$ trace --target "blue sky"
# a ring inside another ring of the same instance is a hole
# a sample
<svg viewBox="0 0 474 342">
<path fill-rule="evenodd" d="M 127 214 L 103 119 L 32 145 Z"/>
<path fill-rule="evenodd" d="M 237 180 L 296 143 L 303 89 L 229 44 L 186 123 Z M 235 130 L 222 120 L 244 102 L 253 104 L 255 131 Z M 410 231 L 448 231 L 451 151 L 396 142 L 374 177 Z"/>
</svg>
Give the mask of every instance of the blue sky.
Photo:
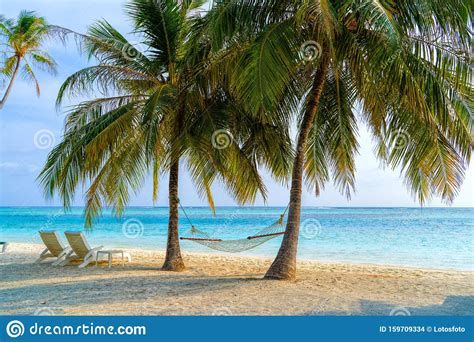
<svg viewBox="0 0 474 342">
<path fill-rule="evenodd" d="M 79 56 L 73 44 L 65 46 L 59 43 L 49 43 L 47 49 L 59 64 L 59 73 L 55 77 L 38 71 L 42 92 L 40 99 L 36 97 L 33 85 L 20 79 L 16 82 L 11 96 L 4 109 L 0 113 L 0 206 L 57 205 L 58 201 L 45 201 L 42 195 L 42 191 L 35 180 L 52 146 L 51 142 L 59 143 L 61 137 L 64 118 L 63 111 L 55 109 L 55 98 L 62 81 L 69 75 L 87 64 L 86 60 Z M 379 163 L 374 156 L 371 138 L 362 125 L 360 131 L 360 154 L 357 159 L 357 192 L 349 202 L 333 186 L 328 186 L 318 199 L 310 191 L 303 194 L 303 205 L 308 206 L 417 206 L 399 176 L 399 172 L 380 168 Z M 46 17 L 50 23 L 66 27 L 83 33 L 91 23 L 100 18 L 105 18 L 123 33 L 130 32 L 130 24 L 123 14 L 123 1 L 101 0 L 64 1 L 60 0 L 0 0 L 0 14 L 15 18 L 21 9 L 33 10 Z M 288 187 L 274 183 L 269 176 L 264 176 L 269 190 L 267 205 L 284 206 L 288 203 Z M 195 206 L 206 204 L 197 195 L 188 177 L 185 173 L 180 181 L 180 197 L 185 205 Z M 472 207 L 474 203 L 472 192 L 474 185 L 474 172 L 470 167 L 461 193 L 455 201 L 454 206 Z M 151 182 L 147 181 L 142 191 L 133 198 L 131 205 L 151 205 Z M 221 206 L 236 205 L 220 184 L 216 184 L 214 191 L 216 204 Z M 167 182 L 166 177 L 161 180 L 161 190 L 157 205 L 167 205 Z M 82 190 L 76 197 L 75 205 L 82 205 Z M 429 203 L 430 206 L 444 206 L 438 198 Z M 263 205 L 263 200 L 259 199 L 256 204 Z"/>
</svg>

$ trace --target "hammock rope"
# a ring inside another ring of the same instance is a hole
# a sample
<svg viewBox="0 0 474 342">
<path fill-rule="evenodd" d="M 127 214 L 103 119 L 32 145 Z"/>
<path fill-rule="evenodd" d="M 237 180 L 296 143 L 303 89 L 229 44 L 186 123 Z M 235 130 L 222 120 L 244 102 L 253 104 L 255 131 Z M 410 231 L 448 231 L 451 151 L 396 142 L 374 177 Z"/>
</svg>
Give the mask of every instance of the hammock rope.
<svg viewBox="0 0 474 342">
<path fill-rule="evenodd" d="M 205 232 L 198 229 L 191 221 L 185 210 L 182 206 L 179 200 L 177 200 L 191 227 L 190 230 L 186 233 L 184 237 L 180 237 L 180 239 L 194 242 L 215 250 L 232 253 L 237 253 L 255 248 L 272 239 L 284 234 L 286 229 L 284 222 L 284 218 L 288 209 L 289 205 L 286 208 L 283 213 L 277 221 L 259 231 L 255 234 L 242 239 L 226 240 L 215 238 Z"/>
</svg>

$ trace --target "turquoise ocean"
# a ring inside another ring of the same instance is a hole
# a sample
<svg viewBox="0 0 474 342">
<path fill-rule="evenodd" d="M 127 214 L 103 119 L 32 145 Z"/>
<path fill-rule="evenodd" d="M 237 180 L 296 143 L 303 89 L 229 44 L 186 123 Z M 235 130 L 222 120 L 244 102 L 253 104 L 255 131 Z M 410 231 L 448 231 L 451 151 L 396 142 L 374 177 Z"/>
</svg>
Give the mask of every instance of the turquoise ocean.
<svg viewBox="0 0 474 342">
<path fill-rule="evenodd" d="M 315 208 L 305 207 L 302 212 L 301 236 L 299 243 L 299 258 L 329 262 L 367 263 L 441 269 L 474 270 L 474 208 Z M 110 247 L 137 248 L 156 250 L 164 250 L 166 244 L 168 208 L 132 207 L 127 209 L 121 218 L 116 218 L 111 211 L 105 210 L 87 236 L 92 246 L 99 245 Z M 61 232 L 84 229 L 83 208 L 73 208 L 66 212 L 61 208 L 39 207 L 2 207 L 0 211 L 0 241 L 40 243 L 38 230 L 57 230 Z M 193 224 L 214 237 L 224 239 L 236 239 L 245 238 L 272 224 L 278 219 L 284 208 L 268 207 L 218 207 L 215 217 L 208 207 L 186 207 L 186 211 Z M 244 255 L 273 257 L 277 252 L 282 238 L 278 237 L 254 249 L 239 254 Z M 189 241 L 182 241 L 182 248 L 186 252 L 220 253 Z M 185 215 L 180 212 L 180 234 L 184 236 L 190 227 Z"/>
</svg>

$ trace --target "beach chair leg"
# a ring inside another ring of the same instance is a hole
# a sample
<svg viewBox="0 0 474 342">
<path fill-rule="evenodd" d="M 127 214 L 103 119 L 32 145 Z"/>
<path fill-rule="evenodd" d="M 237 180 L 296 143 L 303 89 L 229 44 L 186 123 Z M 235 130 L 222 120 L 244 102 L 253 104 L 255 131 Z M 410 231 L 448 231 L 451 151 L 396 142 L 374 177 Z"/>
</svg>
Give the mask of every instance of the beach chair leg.
<svg viewBox="0 0 474 342">
<path fill-rule="evenodd" d="M 95 258 L 94 256 L 95 260 L 95 264 L 97 268 L 98 267 L 99 255 L 99 253 L 95 253 Z"/>
<path fill-rule="evenodd" d="M 75 256 L 73 256 L 74 252 L 72 251 L 69 252 L 69 253 L 65 255 L 64 260 L 61 260 L 63 261 L 57 263 L 57 266 L 61 266 L 62 267 L 67 265 L 70 261 L 75 260 L 78 258 Z"/>
<path fill-rule="evenodd" d="M 56 260 L 53 262 L 52 263 L 53 266 L 57 266 L 58 265 L 67 257 L 69 252 L 70 252 L 70 249 L 66 248 L 65 250 L 58 255 L 57 260 Z"/>
<path fill-rule="evenodd" d="M 39 263 L 46 259 L 46 258 L 50 257 L 49 250 L 47 247 L 46 249 L 44 249 L 41 253 L 39 257 L 35 262 L 35 263 Z"/>
<path fill-rule="evenodd" d="M 91 261 L 90 258 L 86 258 L 88 259 L 84 259 L 84 261 L 77 267 L 80 268 L 84 268 L 89 264 L 90 264 Z"/>
<path fill-rule="evenodd" d="M 101 245 L 100 247 L 94 248 L 89 251 L 84 258 L 82 263 L 77 267 L 82 268 L 83 268 L 90 264 L 92 262 L 96 261 L 97 259 L 97 252 L 103 248 Z"/>
<path fill-rule="evenodd" d="M 89 265 L 89 264 L 95 260 L 96 260 L 96 257 L 94 255 L 90 255 L 85 257 L 83 262 L 77 267 L 80 268 L 84 268 Z"/>
<path fill-rule="evenodd" d="M 45 261 L 45 258 L 41 256 L 39 258 L 35 260 L 35 263 L 38 264 L 42 262 L 44 259 Z"/>
<path fill-rule="evenodd" d="M 130 262 L 131 264 L 132 259 L 130 254 L 127 252 L 128 253 L 124 253 L 124 255 L 127 259 L 129 264 Z"/>
<path fill-rule="evenodd" d="M 58 259 L 51 263 L 53 264 L 50 265 L 54 266 L 57 266 L 62 262 L 64 261 L 64 256 L 60 258 L 58 256 Z"/>
<path fill-rule="evenodd" d="M 67 265 L 67 263 L 68 265 L 70 261 L 74 260 L 74 258 L 68 257 L 66 258 L 62 261 L 60 262 L 56 265 L 54 266 L 58 266 L 63 267 Z"/>
</svg>

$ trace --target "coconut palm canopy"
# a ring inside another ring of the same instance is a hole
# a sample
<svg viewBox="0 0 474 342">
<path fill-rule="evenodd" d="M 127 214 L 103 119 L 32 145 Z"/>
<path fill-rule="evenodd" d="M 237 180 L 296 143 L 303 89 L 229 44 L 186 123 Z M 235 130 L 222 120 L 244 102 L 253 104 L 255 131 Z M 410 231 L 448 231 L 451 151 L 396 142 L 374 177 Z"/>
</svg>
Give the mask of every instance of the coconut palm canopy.
<svg viewBox="0 0 474 342">
<path fill-rule="evenodd" d="M 459 0 L 435 1 L 382 1 L 298 0 L 294 1 L 268 0 L 222 0 L 216 2 L 210 13 L 195 29 L 196 35 L 206 35 L 212 43 L 211 59 L 216 61 L 209 70 L 210 78 L 226 75 L 233 93 L 244 101 L 247 111 L 271 114 L 287 113 L 297 121 L 299 129 L 294 162 L 288 224 L 282 247 L 267 276 L 271 278 L 286 279 L 295 277 L 297 246 L 303 178 L 318 193 L 331 178 L 349 198 L 355 187 L 355 157 L 358 147 L 358 128 L 363 121 L 373 135 L 376 155 L 384 165 L 400 169 L 407 187 L 422 204 L 437 194 L 450 203 L 459 192 L 471 154 L 472 102 L 472 71 L 470 64 L 472 2 Z M 212 55 L 220 55 L 219 59 L 212 59 Z"/>
<path fill-rule="evenodd" d="M 86 35 L 79 35 L 57 28 L 64 33 L 76 35 L 84 52 L 99 63 L 81 70 L 68 77 L 60 89 L 57 102 L 61 104 L 65 96 L 102 95 L 71 107 L 67 116 L 64 138 L 51 153 L 39 178 L 48 197 L 59 193 L 65 207 L 70 206 L 75 191 L 80 184 L 89 184 L 86 196 L 86 223 L 89 227 L 104 205 L 113 206 L 119 216 L 130 198 L 130 191 L 139 191 L 146 177 L 151 173 L 154 181 L 153 198 L 158 194 L 159 173 L 169 173 L 170 217 L 167 256 L 164 269 L 179 270 L 184 268 L 179 250 L 178 229 L 178 178 L 180 162 L 185 163 L 199 192 L 208 199 L 210 206 L 214 207 L 211 190 L 212 183 L 217 179 L 221 180 L 239 203 L 252 202 L 259 191 L 264 197 L 266 189 L 258 172 L 259 165 L 270 166 L 276 178 L 284 180 L 290 171 L 291 142 L 288 134 L 283 133 L 288 123 L 282 120 L 262 120 L 247 113 L 234 101 L 222 82 L 210 83 L 196 72 L 195 63 L 201 63 L 195 54 L 186 50 L 195 43 L 189 41 L 193 21 L 199 18 L 198 10 L 204 1 L 134 0 L 125 5 L 127 13 L 134 23 L 133 35 L 137 43 L 133 44 L 107 22 L 102 20 L 92 26 Z"/>
<path fill-rule="evenodd" d="M 284 180 L 293 163 L 288 222 L 281 249 L 267 274 L 268 278 L 291 279 L 295 277 L 303 180 L 319 194 L 331 178 L 348 198 L 355 189 L 355 158 L 358 148 L 358 128 L 363 121 L 372 133 L 376 155 L 384 165 L 399 169 L 413 195 L 422 203 L 438 195 L 450 203 L 459 191 L 471 155 L 472 71 L 470 67 L 471 23 L 472 4 L 459 0 L 403 2 L 396 1 L 276 0 L 217 0 L 205 17 L 195 13 L 204 1 L 135 0 L 128 3 L 127 10 L 134 23 L 138 44 L 132 44 L 105 21 L 96 24 L 81 39 L 85 53 L 98 60 L 99 64 L 79 71 L 66 80 L 58 97 L 59 104 L 66 95 L 81 95 L 101 92 L 104 96 L 78 104 L 69 112 L 64 140 L 52 152 L 40 177 L 49 196 L 58 191 L 67 207 L 78 185 L 91 181 L 87 194 L 87 221 L 98 215 L 103 204 L 113 205 L 120 214 L 128 200 L 130 189 L 138 191 L 148 172 L 153 173 L 156 196 L 159 172 L 170 172 L 170 219 L 167 255 L 172 255 L 169 269 L 182 269 L 177 232 L 177 203 L 179 162 L 185 160 L 198 189 L 213 203 L 209 188 L 216 177 L 221 178 L 239 202 L 252 201 L 259 189 L 264 194 L 264 186 L 257 172 L 258 165 L 266 165 L 278 179 Z M 231 133 L 230 145 L 227 149 L 211 148 L 215 131 Z M 289 144 L 289 129 L 292 121 L 298 124 L 294 155 Z"/>
<path fill-rule="evenodd" d="M 47 38 L 50 36 L 50 30 L 48 25 L 43 17 L 38 17 L 34 12 L 28 11 L 22 11 L 16 20 L 10 19 L 0 16 L 0 52 L 3 56 L 3 64 L 0 68 L 0 79 L 9 83 L 0 102 L 0 110 L 4 106 L 11 92 L 15 79 L 19 74 L 25 79 L 34 82 L 37 95 L 40 96 L 40 85 L 35 73 L 35 67 L 55 74 L 56 70 L 56 64 L 54 60 L 46 51 L 42 50 L 42 46 Z"/>
</svg>

